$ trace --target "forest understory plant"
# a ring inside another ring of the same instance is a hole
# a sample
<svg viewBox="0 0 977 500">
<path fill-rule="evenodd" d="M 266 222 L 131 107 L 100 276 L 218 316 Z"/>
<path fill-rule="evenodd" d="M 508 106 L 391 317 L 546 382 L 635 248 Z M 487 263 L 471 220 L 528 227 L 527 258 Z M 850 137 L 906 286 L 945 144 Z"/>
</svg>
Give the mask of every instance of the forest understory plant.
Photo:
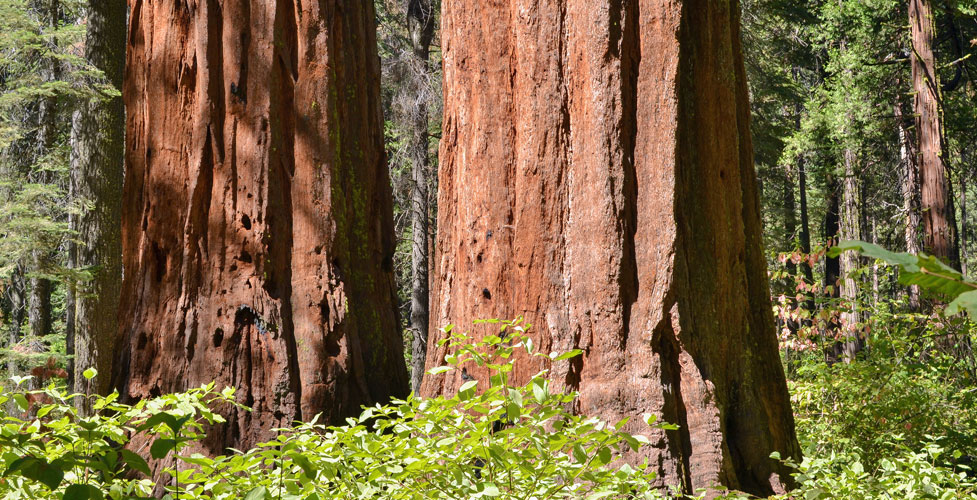
<svg viewBox="0 0 977 500">
<path fill-rule="evenodd" d="M 450 329 L 450 347 L 454 353 L 447 366 L 433 369 L 440 373 L 476 365 L 488 368 L 492 379 L 480 390 L 469 380 L 453 397 L 409 398 L 367 408 L 341 426 L 324 426 L 315 420 L 279 430 L 278 438 L 246 451 L 211 458 L 191 451 L 208 430 L 224 421 L 212 408 L 233 401 L 234 390 L 214 391 L 213 385 L 141 402 L 133 406 L 116 403 L 117 394 L 94 398 L 95 416 L 80 418 L 71 401 L 74 397 L 52 385 L 38 392 L 18 389 L 27 378 L 17 379 L 18 387 L 0 397 L 0 409 L 16 403 L 16 411 L 1 410 L 2 474 L 0 496 L 8 499 L 31 498 L 144 498 L 161 489 L 170 499 L 426 499 L 493 498 L 521 499 L 600 498 L 661 498 L 668 495 L 653 488 L 654 474 L 622 461 L 623 454 L 648 444 L 647 438 L 620 431 L 628 420 L 612 424 L 567 411 L 576 395 L 552 391 L 543 371 L 522 386 L 509 380 L 517 350 L 550 363 L 566 363 L 581 352 L 538 354 L 522 322 L 499 322 L 499 334 L 475 341 Z M 650 426 L 675 429 L 647 414 L 644 421 Z M 134 442 L 146 442 L 148 450 L 132 450 Z"/>
</svg>

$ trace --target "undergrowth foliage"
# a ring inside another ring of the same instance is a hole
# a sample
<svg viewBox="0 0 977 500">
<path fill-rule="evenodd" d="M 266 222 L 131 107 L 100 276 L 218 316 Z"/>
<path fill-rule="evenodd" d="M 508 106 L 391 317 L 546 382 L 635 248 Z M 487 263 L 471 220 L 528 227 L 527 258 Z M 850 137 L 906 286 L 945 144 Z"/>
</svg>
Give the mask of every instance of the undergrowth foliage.
<svg viewBox="0 0 977 500">
<path fill-rule="evenodd" d="M 216 392 L 211 385 L 130 405 L 118 404 L 115 395 L 94 398 L 95 416 L 81 418 L 70 401 L 74 398 L 52 385 L 40 391 L 3 391 L 0 408 L 14 401 L 18 410 L 7 413 L 0 409 L 3 474 L 0 483 L 0 498 L 124 499 L 149 497 L 162 480 L 169 499 L 462 499 L 659 498 L 664 494 L 651 488 L 655 475 L 621 461 L 624 451 L 637 450 L 648 440 L 621 431 L 627 420 L 611 425 L 598 419 L 570 414 L 566 409 L 576 396 L 552 392 L 544 370 L 524 385 L 514 386 L 509 377 L 517 348 L 553 363 L 563 363 L 580 352 L 538 354 L 520 322 L 500 322 L 500 333 L 475 342 L 456 331 L 450 335 L 450 365 L 433 370 L 439 373 L 477 364 L 492 373 L 487 389 L 479 394 L 473 381 L 466 382 L 454 396 L 424 399 L 413 396 L 367 409 L 341 426 L 325 426 L 314 421 L 279 430 L 277 438 L 247 451 L 212 458 L 185 452 L 201 437 L 205 425 L 223 421 L 210 407 L 233 401 L 233 389 Z M 175 464 L 154 475 L 151 464 L 140 455 L 148 450 L 151 459 L 176 458 L 155 464 Z M 147 450 L 133 450 L 134 436 L 141 435 L 152 443 Z M 658 425 L 652 416 L 644 417 L 650 425 Z"/>
<path fill-rule="evenodd" d="M 161 494 L 170 499 L 320 500 L 335 499 L 633 499 L 689 497 L 654 489 L 655 477 L 646 464 L 626 464 L 622 456 L 647 444 L 645 437 L 621 432 L 627 420 L 612 424 L 566 411 L 577 395 L 551 390 L 545 369 L 520 386 L 510 379 L 516 351 L 526 352 L 551 367 L 581 353 L 537 353 L 523 322 L 497 322 L 500 332 L 477 341 L 449 328 L 447 365 L 430 370 L 436 374 L 480 366 L 491 374 L 484 388 L 469 378 L 452 397 L 409 398 L 367 408 L 341 426 L 325 426 L 314 420 L 278 430 L 276 438 L 247 450 L 210 458 L 193 452 L 208 426 L 224 421 L 213 409 L 234 403 L 234 389 L 215 390 L 214 384 L 129 405 L 118 403 L 116 393 L 106 397 L 91 396 L 96 415 L 84 418 L 76 412 L 72 399 L 87 396 L 66 393 L 53 384 L 41 390 L 26 390 L 30 377 L 15 378 L 13 389 L 0 391 L 0 499 L 142 499 Z M 851 363 L 826 364 L 815 348 L 795 354 L 790 384 L 799 437 L 806 457 L 792 465 L 799 488 L 780 499 L 964 499 L 977 495 L 972 467 L 977 448 L 977 391 L 957 357 L 937 354 L 932 340 L 951 323 L 939 323 L 925 316 L 905 316 L 882 304 L 863 353 Z M 665 429 L 676 428 L 645 414 L 645 423 Z"/>
<path fill-rule="evenodd" d="M 805 458 L 795 465 L 798 487 L 793 497 L 807 500 L 832 499 L 976 498 L 977 492 L 973 467 L 977 456 L 977 384 L 972 347 L 975 340 L 973 291 L 977 285 L 930 256 L 891 252 L 864 242 L 846 241 L 833 248 L 818 250 L 813 255 L 791 254 L 781 257 L 780 262 L 808 263 L 813 267 L 826 256 L 836 256 L 843 251 L 856 251 L 871 259 L 853 273 L 859 289 L 853 302 L 832 295 L 833 284 L 804 283 L 803 274 L 774 270 L 773 278 L 786 292 L 774 301 L 774 310 L 781 326 L 781 342 L 798 436 Z M 861 336 L 865 345 L 852 360 L 829 363 L 832 348 L 852 333 Z M 924 312 L 912 310 L 904 293 L 908 285 L 920 285 L 927 300 L 953 305 Z M 842 317 L 851 311 L 860 311 L 857 324 L 845 324 Z"/>
</svg>

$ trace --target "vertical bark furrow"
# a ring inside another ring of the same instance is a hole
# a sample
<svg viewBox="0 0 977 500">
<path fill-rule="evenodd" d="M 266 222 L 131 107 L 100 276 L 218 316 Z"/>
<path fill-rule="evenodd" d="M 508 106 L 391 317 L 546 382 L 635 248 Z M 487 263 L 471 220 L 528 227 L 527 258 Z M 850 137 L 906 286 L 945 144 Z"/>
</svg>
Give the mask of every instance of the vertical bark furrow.
<svg viewBox="0 0 977 500">
<path fill-rule="evenodd" d="M 227 446 L 246 447 L 270 437 L 270 429 L 323 412 L 323 422 L 336 423 L 359 410 L 359 406 L 406 394 L 407 383 L 393 293 L 391 196 L 383 150 L 373 4 L 341 5 L 335 1 L 254 3 L 241 0 L 202 0 L 183 7 L 175 0 L 147 4 L 133 0 L 125 94 L 128 116 L 126 208 L 123 215 L 125 276 L 119 358 L 114 380 L 129 400 L 211 382 L 240 388 L 241 401 L 254 409 L 251 413 L 228 409 L 228 424 L 204 443 L 214 453 Z"/>
<path fill-rule="evenodd" d="M 652 0 L 589 4 L 558 1 L 456 2 L 444 4 L 445 131 L 441 146 L 437 266 L 431 325 L 453 324 L 478 336 L 490 332 L 489 327 L 472 327 L 472 319 L 526 315 L 541 350 L 584 349 L 584 356 L 573 364 L 555 366 L 550 376 L 580 391 L 579 411 L 612 421 L 649 411 L 683 424 L 682 431 L 656 432 L 645 454 L 657 468 L 663 483 L 680 485 L 688 491 L 721 483 L 761 494 L 781 489 L 787 472 L 768 456 L 773 450 L 795 457 L 798 452 L 770 309 L 749 132 L 749 115 L 739 42 L 738 3 Z M 462 381 L 456 375 L 426 377 L 421 394 L 453 393 Z M 445 354 L 432 332 L 427 366 L 441 365 Z M 510 19 L 513 40 L 487 19 Z M 516 378 L 532 376 L 538 366 L 527 364 L 516 368 Z M 513 60 L 510 42 L 519 46 L 519 57 Z M 481 381 L 485 376 L 469 366 L 468 372 Z M 646 431 L 633 421 L 630 430 Z"/>
<path fill-rule="evenodd" d="M 937 61 L 934 53 L 935 25 L 931 0 L 910 0 L 908 10 L 911 33 L 911 62 L 914 96 L 915 121 L 918 144 L 918 163 L 921 192 L 921 210 L 923 226 L 923 246 L 925 251 L 942 259 L 952 266 L 959 267 L 959 245 L 946 162 L 945 140 L 942 118 L 942 105 L 937 72 Z"/>
</svg>

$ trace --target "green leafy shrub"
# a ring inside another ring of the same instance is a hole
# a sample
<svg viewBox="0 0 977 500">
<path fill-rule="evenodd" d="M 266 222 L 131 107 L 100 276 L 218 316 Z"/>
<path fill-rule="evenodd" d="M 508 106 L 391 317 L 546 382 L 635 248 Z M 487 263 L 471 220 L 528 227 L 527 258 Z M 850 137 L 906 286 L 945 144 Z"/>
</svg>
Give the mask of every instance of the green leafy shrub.
<svg viewBox="0 0 977 500">
<path fill-rule="evenodd" d="M 805 283 L 801 273 L 775 269 L 773 274 L 782 291 L 774 309 L 782 328 L 781 337 L 798 437 L 806 457 L 795 468 L 799 488 L 785 498 L 828 499 L 977 498 L 970 462 L 977 456 L 977 385 L 974 376 L 974 357 L 969 348 L 976 340 L 973 320 L 957 313 L 966 312 L 974 318 L 971 296 L 977 285 L 932 257 L 889 252 L 873 244 L 852 241 L 809 255 L 795 253 L 781 256 L 780 262 L 816 264 L 823 256 L 836 256 L 849 249 L 893 267 L 863 266 L 852 273 L 858 294 L 851 300 L 833 296 L 832 284 L 824 284 L 817 276 L 813 283 Z M 955 306 L 928 314 L 913 311 L 905 295 L 906 285 L 919 285 L 928 296 L 944 299 Z M 864 348 L 848 362 L 827 363 L 827 354 L 851 330 L 863 336 Z M 859 323 L 844 331 L 843 312 L 859 311 Z"/>
<path fill-rule="evenodd" d="M 36 415 L 26 419 L 0 412 L 5 424 L 0 439 L 4 470 L 0 486 L 2 498 L 131 498 L 148 496 L 156 485 L 150 479 L 131 479 L 130 470 L 148 474 L 148 463 L 124 447 L 134 433 L 145 432 L 152 438 L 151 456 L 158 459 L 175 452 L 177 465 L 166 470 L 174 479 L 164 487 L 172 499 L 457 499 L 466 498 L 550 499 L 569 498 L 659 498 L 663 495 L 651 487 L 655 475 L 622 462 L 622 452 L 639 449 L 647 440 L 621 431 L 626 421 L 610 425 L 597 419 L 570 414 L 566 409 L 575 395 L 552 392 L 543 371 L 520 387 L 510 382 L 514 353 L 518 348 L 553 363 L 563 362 L 580 352 L 544 355 L 535 351 L 519 322 L 500 322 L 500 332 L 476 343 L 452 331 L 450 365 L 433 370 L 438 373 L 476 364 L 487 368 L 492 374 L 486 389 L 479 394 L 473 381 L 466 382 L 455 396 L 424 399 L 413 397 L 369 408 L 342 426 L 325 426 L 312 422 L 280 430 L 277 438 L 245 452 L 211 458 L 182 452 L 199 439 L 204 425 L 222 420 L 208 408 L 231 400 L 233 391 L 214 393 L 212 385 L 127 406 L 115 402 L 115 395 L 95 400 L 99 415 L 80 419 L 69 402 L 73 398 L 51 387 L 41 391 L 4 393 L 0 404 L 12 398 L 23 412 L 36 407 Z"/>
<path fill-rule="evenodd" d="M 845 452 L 819 453 L 812 449 L 800 464 L 794 464 L 798 470 L 796 477 L 800 487 L 786 498 L 802 498 L 806 500 L 837 499 L 861 500 L 884 499 L 891 500 L 914 499 L 953 499 L 974 498 L 977 493 L 974 481 L 968 477 L 967 472 L 939 465 L 944 451 L 938 444 L 930 443 L 918 452 L 905 448 L 894 454 L 880 460 L 876 466 L 870 468 L 865 465 L 864 454 L 855 448 Z"/>
<path fill-rule="evenodd" d="M 138 478 L 136 473 L 150 475 L 150 467 L 143 457 L 126 448 L 132 436 L 142 434 L 152 439 L 152 456 L 160 457 L 186 443 L 203 437 L 204 424 L 222 423 L 222 418 L 209 409 L 214 403 L 232 403 L 233 389 L 226 389 L 218 394 L 213 389 L 213 384 L 179 394 L 167 395 L 130 406 L 117 403 L 117 393 L 106 397 L 93 397 L 93 407 L 97 413 L 89 417 L 79 416 L 72 402 L 85 395 L 70 395 L 52 385 L 42 390 L 24 391 L 19 388 L 31 377 L 17 377 L 15 390 L 0 392 L 0 465 L 4 469 L 0 477 L 0 497 L 8 500 L 48 498 L 62 498 L 66 500 L 144 498 L 150 495 L 154 486 L 149 479 Z M 87 370 L 84 375 L 90 379 L 95 376 L 94 370 Z M 12 402 L 16 409 L 8 412 Z"/>
</svg>

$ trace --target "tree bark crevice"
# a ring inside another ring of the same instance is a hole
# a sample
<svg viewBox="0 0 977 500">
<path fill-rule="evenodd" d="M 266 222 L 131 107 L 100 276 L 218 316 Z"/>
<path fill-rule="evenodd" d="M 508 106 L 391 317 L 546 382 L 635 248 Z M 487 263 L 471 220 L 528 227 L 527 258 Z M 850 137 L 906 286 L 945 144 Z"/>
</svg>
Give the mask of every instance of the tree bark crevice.
<svg viewBox="0 0 977 500">
<path fill-rule="evenodd" d="M 373 4 L 341 5 L 337 2 L 256 4 L 242 1 L 209 1 L 181 10 L 176 0 L 151 3 L 132 0 L 124 98 L 128 112 L 122 249 L 126 267 L 114 384 L 129 401 L 211 382 L 239 388 L 240 401 L 254 409 L 250 413 L 225 407 L 228 423 L 208 436 L 203 451 L 218 453 L 229 447 L 245 448 L 273 436 L 272 429 L 322 413 L 321 423 L 334 424 L 359 411 L 360 406 L 406 395 L 408 382 L 399 333 L 391 261 L 393 251 L 392 202 L 383 146 Z M 268 75 L 261 82 L 247 75 Z"/>
<path fill-rule="evenodd" d="M 583 349 L 584 355 L 573 363 L 554 366 L 549 376 L 579 391 L 578 411 L 613 421 L 647 411 L 685 422 L 682 432 L 653 431 L 652 446 L 642 452 L 658 469 L 662 484 L 679 485 L 688 492 L 721 484 L 763 495 L 784 489 L 789 473 L 768 456 L 774 449 L 789 457 L 799 455 L 770 307 L 765 261 L 760 244 L 759 210 L 749 134 L 749 112 L 739 39 L 737 2 L 616 2 L 598 7 L 559 0 L 534 2 L 530 8 L 515 0 L 507 3 L 446 2 L 442 16 L 445 81 L 445 133 L 441 145 L 438 238 L 430 323 L 455 325 L 480 337 L 489 327 L 470 327 L 474 319 L 526 316 L 540 351 Z M 463 381 L 456 376 L 426 376 L 421 394 L 451 394 Z M 439 366 L 447 353 L 432 331 L 427 365 Z M 539 367 L 529 360 L 516 366 L 516 380 L 534 374 Z M 506 29 L 483 22 L 487 19 L 509 21 Z M 473 367 L 466 368 L 477 380 L 488 380 Z M 632 422 L 627 430 L 648 432 Z"/>
</svg>

